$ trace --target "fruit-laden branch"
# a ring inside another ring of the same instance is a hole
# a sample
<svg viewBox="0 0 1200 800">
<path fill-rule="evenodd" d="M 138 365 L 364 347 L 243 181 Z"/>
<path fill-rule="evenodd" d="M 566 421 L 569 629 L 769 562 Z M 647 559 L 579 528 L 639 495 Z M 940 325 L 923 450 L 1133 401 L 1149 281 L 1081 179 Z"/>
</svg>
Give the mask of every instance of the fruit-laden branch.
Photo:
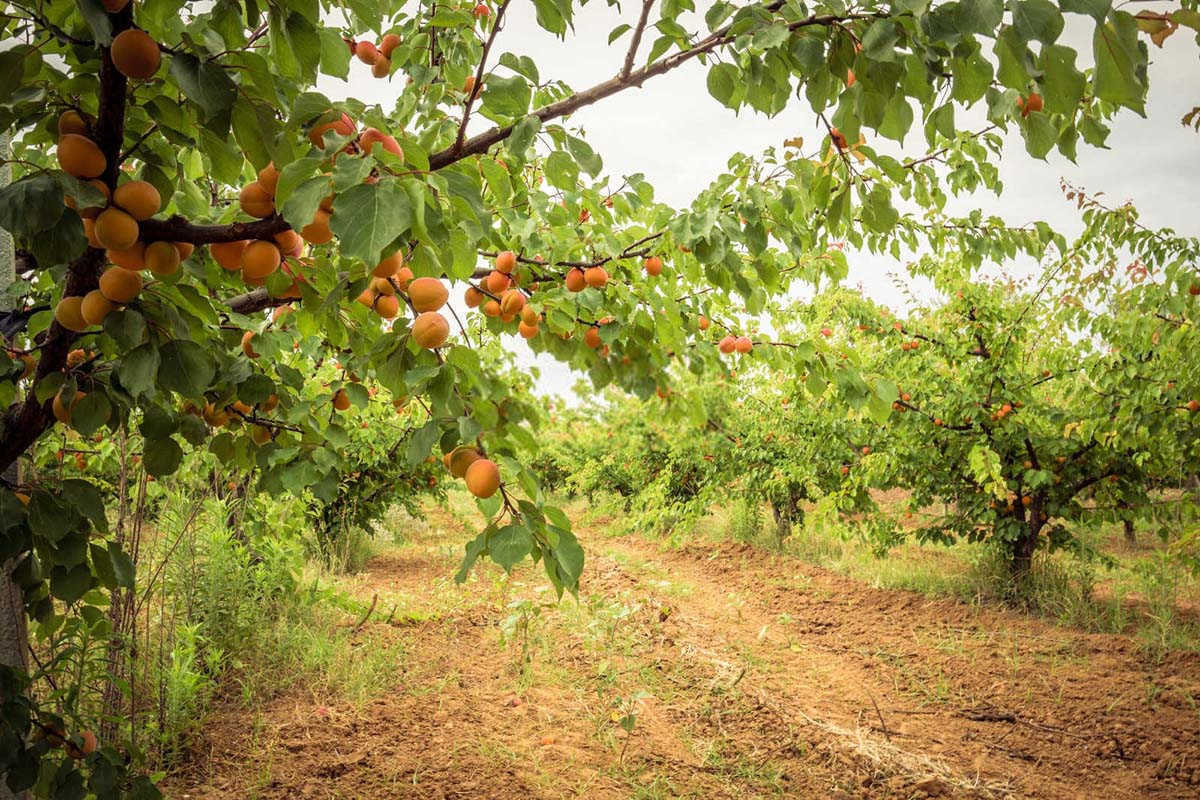
<svg viewBox="0 0 1200 800">
<path fill-rule="evenodd" d="M 587 89 L 533 111 L 532 115 L 544 122 L 568 115 L 584 107 L 629 88 L 640 87 L 648 79 L 670 72 L 695 58 L 733 41 L 735 37 L 731 24 L 718 29 L 692 47 L 627 74 L 623 70 L 616 76 Z M 460 147 L 457 142 L 449 147 L 430 156 L 429 163 L 430 170 L 438 170 L 467 157 L 485 152 L 492 146 L 508 138 L 515 128 L 515 124 L 494 127 L 467 140 Z M 869 13 L 852 13 L 837 15 L 813 15 L 788 25 L 788 29 L 792 31 L 806 27 L 839 25 L 852 20 L 886 17 L 886 12 Z M 763 7 L 766 11 L 774 13 L 784 6 L 783 0 L 777 0 Z"/>
<path fill-rule="evenodd" d="M 177 215 L 164 220 L 149 219 L 139 222 L 139 239 L 146 242 L 162 240 L 198 244 L 222 243 L 253 239 L 269 239 L 275 235 L 291 228 L 282 217 L 277 215 L 252 222 L 240 222 L 224 225 L 196 225 L 181 216 Z"/>
<path fill-rule="evenodd" d="M 660 231 L 641 238 L 627 245 L 621 253 L 588 261 L 574 261 L 564 260 L 552 262 L 546 262 L 531 258 L 518 255 L 516 258 L 518 262 L 536 267 L 561 266 L 561 267 L 586 269 L 591 267 L 602 266 L 615 260 L 647 256 L 650 252 L 651 248 L 640 247 L 663 236 L 666 231 Z M 500 255 L 496 252 L 480 250 L 478 254 L 484 257 L 493 259 Z M 481 275 L 477 273 L 474 277 L 486 277 L 488 270 Z"/>
<path fill-rule="evenodd" d="M 33 380 L 24 400 L 9 407 L 3 417 L 3 429 L 0 435 L 0 472 L 8 469 L 42 434 L 52 423 L 49 399 L 44 403 L 37 401 L 36 390 L 38 383 L 47 376 L 62 370 L 72 345 L 79 335 L 54 321 L 48 329 Z M 102 47 L 99 75 L 99 106 L 97 120 L 94 130 L 96 143 L 106 158 L 106 168 L 101 178 L 111 190 L 116 186 L 119 169 L 119 158 L 124 136 L 127 82 L 125 76 L 114 66 L 109 47 Z M 82 296 L 96 288 L 105 265 L 105 251 L 90 247 L 69 266 L 63 297 Z M 119 12 L 109 15 L 114 36 L 132 26 L 132 3 Z"/>
</svg>

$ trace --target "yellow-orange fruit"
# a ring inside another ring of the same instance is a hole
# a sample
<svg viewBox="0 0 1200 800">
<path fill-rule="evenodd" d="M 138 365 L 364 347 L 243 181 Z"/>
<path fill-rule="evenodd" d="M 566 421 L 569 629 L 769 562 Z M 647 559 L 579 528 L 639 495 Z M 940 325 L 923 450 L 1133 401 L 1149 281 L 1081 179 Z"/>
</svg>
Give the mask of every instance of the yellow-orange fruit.
<svg viewBox="0 0 1200 800">
<path fill-rule="evenodd" d="M 599 349 L 603 344 L 600 336 L 598 327 L 594 326 L 590 326 L 585 333 L 584 339 L 585 343 L 590 349 Z"/>
<path fill-rule="evenodd" d="M 465 292 L 464 297 L 464 301 L 468 308 L 473 308 L 478 307 L 485 301 L 486 297 L 481 291 L 473 286 L 469 286 Z"/>
<path fill-rule="evenodd" d="M 436 311 L 444 305 L 448 297 L 448 290 L 440 280 L 430 277 L 422 277 L 412 281 L 408 288 L 409 297 L 414 309 L 419 312 L 431 312 Z"/>
<path fill-rule="evenodd" d="M 161 54 L 157 43 L 145 32 L 135 28 L 128 28 L 114 37 L 111 46 L 111 56 L 115 67 L 126 77 L 139 80 L 147 79 L 154 75 L 161 65 Z"/>
<path fill-rule="evenodd" d="M 393 277 L 392 281 L 400 292 L 407 292 L 410 285 L 413 279 L 413 272 L 408 266 L 402 266 Z"/>
<path fill-rule="evenodd" d="M 718 342 L 718 348 L 722 354 L 730 354 L 734 352 L 736 348 L 736 338 L 731 335 L 727 335 Z"/>
<path fill-rule="evenodd" d="M 145 181 L 138 180 L 127 182 L 118 186 L 113 193 L 112 201 L 136 220 L 142 220 L 149 219 L 161 209 L 161 196 L 157 189 L 151 184 Z"/>
<path fill-rule="evenodd" d="M 379 316 L 385 319 L 393 319 L 398 315 L 400 308 L 400 301 L 395 295 L 381 295 L 375 302 L 374 309 Z"/>
<path fill-rule="evenodd" d="M 244 185 L 239 194 L 239 203 L 243 211 L 249 215 L 258 218 L 265 218 L 271 216 L 275 211 L 273 195 L 257 181 Z"/>
<path fill-rule="evenodd" d="M 379 295 L 371 289 L 367 288 L 360 293 L 356 299 L 357 302 L 368 308 L 373 308 L 375 300 Z"/>
<path fill-rule="evenodd" d="M 115 305 L 105 297 L 100 290 L 96 289 L 84 296 L 81 302 L 80 312 L 83 319 L 88 325 L 100 325 L 110 312 L 115 309 Z"/>
<path fill-rule="evenodd" d="M 480 459 L 481 456 L 475 448 L 467 446 L 460 446 L 445 455 L 445 462 L 452 475 L 456 478 L 462 478 L 471 464 Z"/>
<path fill-rule="evenodd" d="M 271 431 L 267 427 L 260 425 L 253 425 L 251 434 L 252 440 L 256 445 L 263 445 L 270 441 L 271 437 Z"/>
<path fill-rule="evenodd" d="M 20 353 L 13 356 L 23 362 L 24 368 L 18 380 L 23 380 L 33 374 L 37 364 L 36 359 L 29 353 Z"/>
<path fill-rule="evenodd" d="M 373 148 L 374 144 L 379 143 L 385 150 L 398 156 L 403 156 L 403 152 L 398 142 L 394 137 L 375 128 L 367 128 L 360 137 L 359 141 L 359 145 L 365 153 L 371 153 Z"/>
<path fill-rule="evenodd" d="M 314 216 L 313 221 L 303 227 L 300 233 L 304 240 L 312 244 L 318 245 L 327 243 L 332 240 L 333 236 L 330 226 L 330 213 L 324 210 L 318 209 Z"/>
<path fill-rule="evenodd" d="M 55 395 L 52 404 L 52 412 L 55 418 L 60 422 L 64 424 L 70 424 L 71 418 L 71 413 L 75 407 L 87 393 L 77 391 L 68 403 L 63 400 L 61 391 Z"/>
<path fill-rule="evenodd" d="M 277 190 L 277 186 L 279 178 L 279 173 L 272 161 L 257 173 L 257 183 L 273 197 Z"/>
<path fill-rule="evenodd" d="M 571 268 L 565 276 L 565 285 L 569 292 L 581 292 L 587 285 L 584 270 L 577 268 Z"/>
<path fill-rule="evenodd" d="M 753 346 L 752 341 L 747 337 L 743 336 L 741 337 L 737 337 L 734 344 L 737 352 L 744 354 L 751 352 Z"/>
<path fill-rule="evenodd" d="M 211 426 L 215 428 L 220 428 L 227 424 L 230 420 L 230 416 L 229 412 L 222 408 L 218 408 L 211 402 L 206 404 L 200 415 Z"/>
<path fill-rule="evenodd" d="M 499 252 L 495 260 L 495 264 L 496 270 L 507 274 L 512 272 L 516 265 L 516 256 L 514 252 L 510 250 Z"/>
<path fill-rule="evenodd" d="M 400 37 L 394 33 L 387 33 L 381 38 L 378 50 L 385 56 L 390 57 L 392 53 L 401 42 Z"/>
<path fill-rule="evenodd" d="M 70 109 L 61 113 L 58 119 L 57 129 L 60 136 L 68 134 L 76 134 L 86 136 L 88 132 L 88 125 L 82 114 L 76 110 Z"/>
<path fill-rule="evenodd" d="M 514 289 L 509 289 L 502 294 L 500 302 L 502 315 L 509 316 L 513 316 L 521 312 L 525 305 L 525 296 L 520 290 Z"/>
<path fill-rule="evenodd" d="M 396 274 L 399 269 L 403 266 L 403 258 L 401 253 L 398 251 L 380 261 L 372 271 L 372 277 L 387 278 Z"/>
<path fill-rule="evenodd" d="M 481 310 L 487 317 L 500 317 L 502 312 L 499 302 L 495 300 L 488 300 L 483 305 Z"/>
<path fill-rule="evenodd" d="M 419 346 L 428 349 L 434 349 L 443 345 L 448 337 L 449 333 L 449 325 L 446 319 L 439 313 L 432 311 L 428 311 L 418 315 L 412 326 L 412 336 Z"/>
<path fill-rule="evenodd" d="M 377 47 L 372 43 L 368 41 L 360 41 L 355 44 L 354 52 L 357 58 L 363 63 L 369 65 L 373 64 L 378 53 Z"/>
<path fill-rule="evenodd" d="M 260 409 L 265 413 L 270 413 L 278 406 L 278 396 L 272 393 L 264 402 L 260 404 Z"/>
<path fill-rule="evenodd" d="M 279 266 L 281 262 L 281 255 L 279 249 L 273 242 L 262 240 L 255 240 L 248 244 L 242 254 L 241 264 L 244 277 L 253 280 L 262 279 L 273 273 Z"/>
<path fill-rule="evenodd" d="M 145 264 L 155 275 L 168 276 L 179 270 L 180 260 L 179 252 L 173 243 L 165 241 L 156 241 L 146 246 L 145 255 Z"/>
<path fill-rule="evenodd" d="M 395 295 L 396 289 L 390 280 L 383 278 L 372 278 L 368 285 L 371 290 L 381 295 Z"/>
<path fill-rule="evenodd" d="M 271 317 L 272 322 L 278 323 L 289 314 L 294 312 L 295 309 L 289 305 L 277 306 L 272 312 Z"/>
<path fill-rule="evenodd" d="M 303 252 L 304 240 L 295 230 L 289 229 L 275 234 L 274 239 L 283 255 L 298 258 Z"/>
<path fill-rule="evenodd" d="M 215 243 L 210 245 L 210 252 L 215 261 L 225 270 L 233 271 L 241 269 L 241 262 L 243 253 L 249 243 L 246 239 L 230 242 Z"/>
<path fill-rule="evenodd" d="M 95 234 L 95 223 L 94 219 L 85 217 L 82 220 L 85 236 L 90 247 L 98 249 L 104 249 Z"/>
<path fill-rule="evenodd" d="M 514 321 L 516 317 L 516 314 L 510 313 L 504 313 L 502 308 L 500 318 L 502 323 L 508 324 Z"/>
<path fill-rule="evenodd" d="M 710 325 L 710 320 L 705 316 L 700 314 L 698 321 L 698 326 L 699 330 L 704 331 L 708 329 Z"/>
<path fill-rule="evenodd" d="M 512 280 L 509 274 L 503 273 L 497 270 L 492 270 L 485 279 L 486 288 L 493 294 L 498 295 L 512 285 Z"/>
<path fill-rule="evenodd" d="M 80 134 L 67 134 L 59 138 L 56 155 L 61 168 L 69 174 L 79 178 L 97 178 L 107 169 L 107 160 L 100 148 L 90 139 Z"/>
<path fill-rule="evenodd" d="M 110 207 L 101 213 L 96 219 L 95 237 L 108 249 L 119 250 L 129 250 L 138 240 L 139 230 L 137 221 L 127 213 L 115 207 Z"/>
<path fill-rule="evenodd" d="M 348 395 L 344 389 L 338 389 L 333 396 L 332 403 L 335 409 L 339 411 L 345 411 L 350 407 L 351 403 Z"/>
<path fill-rule="evenodd" d="M 55 319 L 62 327 L 75 332 L 81 332 L 89 326 L 82 315 L 81 307 L 83 298 L 77 296 L 63 297 L 55 308 L 54 315 Z"/>
<path fill-rule="evenodd" d="M 350 136 L 354 134 L 355 128 L 353 120 L 343 112 L 339 119 L 314 126 L 309 133 L 310 141 L 318 148 L 324 148 L 324 134 L 330 131 L 342 136 Z"/>
<path fill-rule="evenodd" d="M 99 279 L 99 289 L 105 298 L 114 303 L 123 304 L 128 303 L 135 299 L 141 291 L 143 283 L 140 273 L 117 267 L 113 267 L 106 270 Z"/>
<path fill-rule="evenodd" d="M 372 73 L 374 77 L 379 78 L 387 77 L 390 73 L 391 69 L 391 64 L 390 59 L 381 53 L 377 53 L 372 66 Z"/>
<path fill-rule="evenodd" d="M 587 285 L 594 288 L 601 288 L 607 284 L 609 277 L 607 271 L 602 267 L 589 267 L 584 273 L 584 278 Z"/>
<path fill-rule="evenodd" d="M 253 349 L 252 340 L 255 335 L 253 331 L 245 331 L 241 339 L 241 347 L 245 355 L 252 359 L 257 359 L 260 355 Z"/>
<path fill-rule="evenodd" d="M 644 267 L 647 273 L 652 276 L 657 276 L 661 274 L 663 265 L 660 257 L 652 256 L 645 259 L 644 263 Z"/>
<path fill-rule="evenodd" d="M 500 487 L 500 475 L 498 466 L 492 461 L 488 459 L 480 458 L 471 463 L 467 468 L 464 476 L 467 488 L 474 496 L 484 499 L 492 497 Z"/>
<path fill-rule="evenodd" d="M 173 242 L 173 244 L 179 254 L 179 257 L 181 262 L 188 259 L 196 247 L 190 242 Z"/>
<path fill-rule="evenodd" d="M 536 324 L 530 324 L 522 320 L 518 326 L 518 332 L 523 338 L 532 339 L 539 331 L 539 326 Z"/>
<path fill-rule="evenodd" d="M 66 360 L 66 368 L 70 369 L 75 367 L 87 360 L 88 356 L 86 351 L 80 348 L 72 349 L 67 355 Z"/>
<path fill-rule="evenodd" d="M 529 304 L 524 304 L 520 310 L 520 316 L 523 322 L 529 325 L 536 325 L 539 321 L 539 315 Z"/>
<path fill-rule="evenodd" d="M 106 250 L 106 256 L 111 263 L 126 269 L 137 271 L 144 269 L 146 265 L 145 259 L 146 245 L 142 242 L 136 242 L 133 247 L 125 250 Z"/>
</svg>

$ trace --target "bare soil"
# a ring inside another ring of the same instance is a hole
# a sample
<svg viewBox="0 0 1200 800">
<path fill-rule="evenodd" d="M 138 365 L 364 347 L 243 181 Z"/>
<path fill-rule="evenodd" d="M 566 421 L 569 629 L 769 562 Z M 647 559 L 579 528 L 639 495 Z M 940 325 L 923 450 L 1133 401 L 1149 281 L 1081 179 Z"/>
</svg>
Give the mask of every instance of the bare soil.
<svg viewBox="0 0 1200 800">
<path fill-rule="evenodd" d="M 691 545 L 675 550 L 635 537 L 605 538 L 603 523 L 579 531 L 590 556 L 579 598 L 554 605 L 539 567 L 527 567 L 505 581 L 494 566 L 480 566 L 462 588 L 448 582 L 464 538 L 457 520 L 433 510 L 430 527 L 413 542 L 374 558 L 352 588 L 363 599 L 380 594 L 379 611 L 354 635 L 357 648 L 402 640 L 405 656 L 392 673 L 379 675 L 379 695 L 360 707 L 281 680 L 281 694 L 266 706 L 245 709 L 231 700 L 215 711 L 188 763 L 166 783 L 169 798 L 280 798 L 835 797 L 1196 798 L 1200 793 L 1200 655 L 1182 652 L 1151 663 L 1126 636 L 1084 634 L 1010 612 L 870 586 L 787 557 L 739 543 Z M 413 603 L 384 624 L 394 597 Z M 619 723 L 628 712 L 636 716 L 630 734 Z"/>
</svg>

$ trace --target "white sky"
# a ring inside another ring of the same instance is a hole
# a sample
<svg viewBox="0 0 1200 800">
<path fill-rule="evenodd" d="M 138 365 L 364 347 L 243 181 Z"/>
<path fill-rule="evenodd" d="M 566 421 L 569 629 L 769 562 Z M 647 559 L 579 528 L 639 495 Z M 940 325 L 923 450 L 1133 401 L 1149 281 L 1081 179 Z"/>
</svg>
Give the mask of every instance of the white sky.
<svg viewBox="0 0 1200 800">
<path fill-rule="evenodd" d="M 1167 40 L 1163 49 L 1151 46 L 1151 77 L 1146 120 L 1126 111 L 1117 117 L 1105 151 L 1079 143 L 1076 165 L 1053 152 L 1045 162 L 1030 158 L 1017 134 L 1010 135 L 1000 168 L 1005 187 L 1004 195 L 979 194 L 961 207 L 978 207 L 1018 225 L 1039 218 L 1068 233 L 1078 229 L 1077 214 L 1058 189 L 1061 178 L 1118 202 L 1133 200 L 1147 225 L 1172 227 L 1184 235 L 1200 235 L 1200 205 L 1195 182 L 1200 173 L 1200 134 L 1182 126 L 1179 119 L 1200 101 L 1200 63 L 1194 39 L 1185 27 Z M 813 113 L 798 102 L 773 119 L 745 109 L 737 115 L 710 97 L 705 87 L 706 66 L 694 62 L 577 112 L 567 123 L 584 129 L 588 141 L 604 159 L 605 173 L 618 176 L 641 171 L 655 188 L 658 199 L 681 209 L 724 168 L 729 155 L 738 151 L 754 154 L 799 134 L 812 144 L 822 136 Z M 543 80 L 553 76 L 580 90 L 614 75 L 623 60 L 628 34 L 612 46 L 607 45 L 608 32 L 620 22 L 635 23 L 640 4 L 630 0 L 622 13 L 595 0 L 576 12 L 575 29 L 563 42 L 536 26 L 532 2 L 516 0 L 509 8 L 493 53 L 493 64 L 503 51 L 534 57 Z M 904 266 L 891 259 L 851 253 L 848 285 L 860 284 L 872 298 L 899 308 L 901 300 L 889 277 Z M 319 88 L 334 97 L 349 95 L 390 108 L 395 88 L 370 76 L 370 68 L 354 60 L 349 84 L 325 77 Z M 511 337 L 523 363 L 535 363 L 541 370 L 539 386 L 545 391 L 566 396 L 579 376 L 545 355 L 535 359 L 518 337 Z M 1063 42 L 1079 50 L 1078 67 L 1091 66 L 1091 20 L 1068 14 Z M 925 151 L 919 119 L 906 141 L 910 155 Z M 975 118 L 959 113 L 958 127 L 983 127 L 982 108 Z M 480 118 L 472 121 L 472 133 L 490 124 Z M 643 59 L 654 36 L 648 31 L 642 46 Z M 683 21 L 691 30 L 704 26 L 699 24 Z"/>
</svg>

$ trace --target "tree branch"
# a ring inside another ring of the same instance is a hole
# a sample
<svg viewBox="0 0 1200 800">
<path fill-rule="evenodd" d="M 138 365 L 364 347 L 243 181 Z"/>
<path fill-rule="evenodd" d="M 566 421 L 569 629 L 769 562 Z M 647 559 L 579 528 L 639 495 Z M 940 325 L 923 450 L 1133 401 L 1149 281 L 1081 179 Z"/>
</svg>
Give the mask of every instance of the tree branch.
<svg viewBox="0 0 1200 800">
<path fill-rule="evenodd" d="M 628 78 L 631 72 L 642 37 L 648 21 L 648 16 L 655 0 L 644 0 L 639 20 L 634 30 L 630 45 L 625 60 L 624 65 L 619 75 L 621 79 Z"/>
<path fill-rule="evenodd" d="M 161 240 L 199 244 L 223 243 L 251 239 L 269 239 L 275 235 L 291 228 L 281 216 L 277 215 L 252 222 L 238 222 L 225 225 L 196 225 L 177 215 L 164 220 L 147 219 L 139 223 L 139 237 L 142 241 L 149 242 Z"/>
<path fill-rule="evenodd" d="M 452 150 L 456 152 L 462 149 L 472 106 L 477 95 L 481 92 L 483 75 L 489 53 L 496 38 L 501 29 L 504 15 L 511 0 L 503 0 L 499 7 L 490 33 L 484 44 L 480 60 L 475 73 L 473 83 L 465 101 L 463 115 Z"/>
</svg>

